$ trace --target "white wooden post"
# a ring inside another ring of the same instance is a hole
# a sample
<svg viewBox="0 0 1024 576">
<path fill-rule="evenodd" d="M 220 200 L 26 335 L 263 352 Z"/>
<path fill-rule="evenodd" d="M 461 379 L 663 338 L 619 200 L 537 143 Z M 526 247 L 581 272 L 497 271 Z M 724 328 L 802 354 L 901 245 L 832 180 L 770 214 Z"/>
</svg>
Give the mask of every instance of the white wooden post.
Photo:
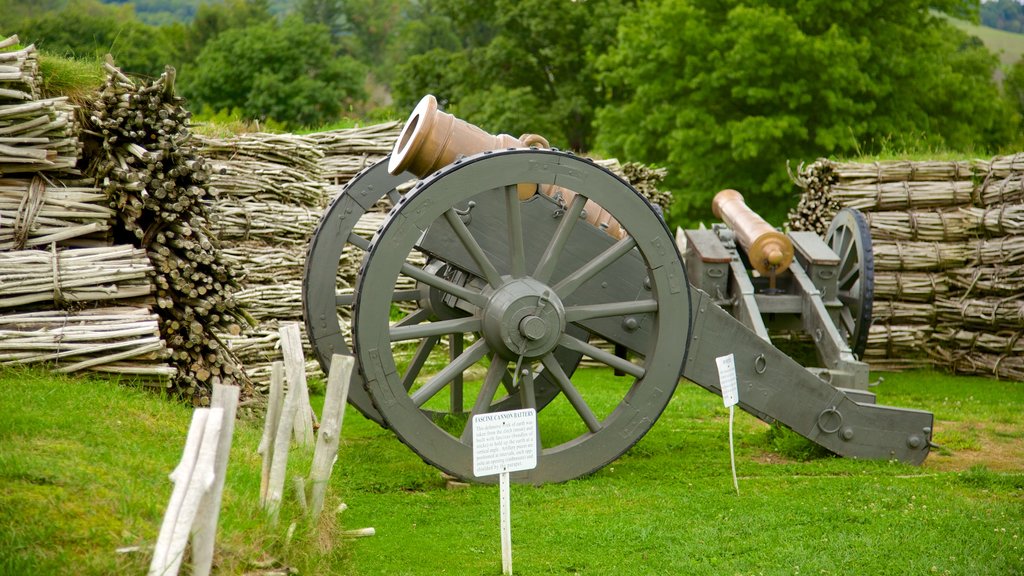
<svg viewBox="0 0 1024 576">
<path fill-rule="evenodd" d="M 276 525 L 283 496 L 289 450 L 297 404 L 297 393 L 294 386 L 288 388 L 285 396 L 273 446 L 271 467 L 266 498 L 264 505 L 272 524 Z"/>
<path fill-rule="evenodd" d="M 273 457 L 273 452 L 284 399 L 284 364 L 280 361 L 274 361 L 271 367 L 271 376 L 264 430 L 258 450 L 263 459 L 262 463 L 260 493 L 260 506 L 265 506 Z"/>
<path fill-rule="evenodd" d="M 310 404 L 305 369 L 305 359 L 301 341 L 300 326 L 296 323 L 288 323 L 279 328 L 280 338 L 289 390 L 295 388 L 298 393 L 294 424 L 295 437 L 300 446 L 313 447 L 314 443 L 313 420 L 314 415 Z"/>
<path fill-rule="evenodd" d="M 206 493 L 201 502 L 195 530 L 191 536 L 193 576 L 208 576 L 211 572 L 218 520 L 230 451 L 239 396 L 239 387 L 219 384 L 213 384 L 211 407 L 223 410 L 222 422 L 218 438 L 214 467 L 214 478 L 212 487 Z"/>
<path fill-rule="evenodd" d="M 203 494 L 211 487 L 214 481 L 214 465 L 218 447 L 224 412 L 223 408 L 195 409 L 181 461 L 170 476 L 175 485 L 160 531 L 148 575 L 155 576 L 176 575 L 180 567 L 191 529 L 194 523 Z"/>
<path fill-rule="evenodd" d="M 318 520 L 323 507 L 327 487 L 337 455 L 354 360 L 352 356 L 334 354 L 332 358 L 328 379 L 323 415 L 317 439 L 310 476 L 312 497 L 311 508 L 311 517 L 314 523 Z"/>
</svg>

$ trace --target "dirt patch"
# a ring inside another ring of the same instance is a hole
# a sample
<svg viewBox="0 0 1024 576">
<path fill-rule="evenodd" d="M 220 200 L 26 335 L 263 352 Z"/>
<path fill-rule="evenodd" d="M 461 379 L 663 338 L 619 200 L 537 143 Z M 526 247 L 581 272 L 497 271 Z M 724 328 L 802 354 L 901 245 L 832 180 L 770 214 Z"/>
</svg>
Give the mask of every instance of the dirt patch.
<svg viewBox="0 0 1024 576">
<path fill-rule="evenodd" d="M 1019 426 L 1008 424 L 972 422 L 936 421 L 935 428 L 935 441 L 942 444 L 945 438 L 949 440 L 949 444 L 941 449 L 933 449 L 924 464 L 923 468 L 941 471 L 958 471 L 967 470 L 975 466 L 983 466 L 993 471 L 1014 472 L 1024 472 L 1024 430 Z"/>
</svg>

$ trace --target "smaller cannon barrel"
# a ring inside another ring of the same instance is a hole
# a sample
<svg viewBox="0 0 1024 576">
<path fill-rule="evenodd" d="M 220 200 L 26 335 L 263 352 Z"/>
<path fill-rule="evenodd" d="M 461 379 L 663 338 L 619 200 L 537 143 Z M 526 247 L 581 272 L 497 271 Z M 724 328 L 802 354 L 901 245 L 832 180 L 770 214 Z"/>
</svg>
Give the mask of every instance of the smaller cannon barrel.
<svg viewBox="0 0 1024 576">
<path fill-rule="evenodd" d="M 407 170 L 421 179 L 462 157 L 490 150 L 513 148 L 549 148 L 549 143 L 544 137 L 534 134 L 524 134 L 518 138 L 505 134 L 493 135 L 472 124 L 439 110 L 436 98 L 428 94 L 421 99 L 406 122 L 392 151 L 387 170 L 395 176 Z M 605 210 L 589 199 L 584 207 L 587 221 L 619 240 L 627 234 L 620 224 Z M 555 186 L 542 186 L 540 192 L 552 198 L 560 194 L 566 204 L 571 203 L 576 192 Z M 527 200 L 538 191 L 537 186 L 523 183 L 518 186 L 519 200 Z"/>
<path fill-rule="evenodd" d="M 727 189 L 717 193 L 712 202 L 712 210 L 715 216 L 725 222 L 728 227 L 734 231 L 740 244 L 746 251 L 751 264 L 761 275 L 768 276 L 773 273 L 778 274 L 788 269 L 794 256 L 794 250 L 791 240 L 773 227 L 746 205 L 741 194 L 734 190 Z"/>
</svg>

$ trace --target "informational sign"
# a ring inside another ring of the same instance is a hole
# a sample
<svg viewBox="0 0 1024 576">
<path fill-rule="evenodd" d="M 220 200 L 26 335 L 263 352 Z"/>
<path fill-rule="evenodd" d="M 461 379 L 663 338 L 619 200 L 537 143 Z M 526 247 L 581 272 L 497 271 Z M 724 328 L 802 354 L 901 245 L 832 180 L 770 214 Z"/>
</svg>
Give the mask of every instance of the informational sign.
<svg viewBox="0 0 1024 576">
<path fill-rule="evenodd" d="M 473 440 L 473 474 L 477 477 L 534 469 L 537 465 L 537 421 L 535 408 L 516 410 L 475 415 L 472 420 Z"/>
<path fill-rule="evenodd" d="M 734 357 L 733 353 L 728 355 L 716 358 L 720 380 L 720 383 L 724 405 L 727 407 L 735 406 L 738 402 L 738 388 Z"/>
<path fill-rule="evenodd" d="M 733 433 L 734 408 L 738 401 L 738 388 L 734 355 L 730 354 L 716 358 L 724 405 L 729 408 L 729 443 L 733 481 L 737 495 L 739 495 L 738 480 L 736 469 Z"/>
<path fill-rule="evenodd" d="M 502 560 L 502 571 L 504 575 L 512 575 L 512 545 L 511 538 L 509 473 L 537 467 L 537 421 L 535 408 L 517 410 L 475 415 L 472 420 L 473 442 L 473 474 L 477 477 L 499 474 L 499 499 Z"/>
</svg>

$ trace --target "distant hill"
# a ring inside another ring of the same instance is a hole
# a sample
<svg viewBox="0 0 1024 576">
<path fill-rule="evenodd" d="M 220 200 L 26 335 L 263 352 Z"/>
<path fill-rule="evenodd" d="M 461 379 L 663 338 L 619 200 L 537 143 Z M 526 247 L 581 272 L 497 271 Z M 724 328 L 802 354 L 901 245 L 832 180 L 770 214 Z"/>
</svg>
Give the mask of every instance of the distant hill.
<svg viewBox="0 0 1024 576">
<path fill-rule="evenodd" d="M 1009 32 L 975 24 L 962 20 L 949 18 L 952 24 L 970 34 L 979 38 L 992 51 L 998 54 L 1004 67 L 1008 67 L 1012 65 L 1024 55 L 1024 34 Z"/>
<path fill-rule="evenodd" d="M 100 0 L 107 4 L 121 4 L 130 3 L 134 4 L 136 13 L 140 20 L 149 24 L 158 25 L 163 25 L 175 22 L 189 22 L 194 18 L 196 11 L 201 3 L 216 3 L 220 0 Z M 272 13 L 277 14 L 289 11 L 294 3 L 293 0 L 270 0 L 269 4 Z"/>
</svg>

